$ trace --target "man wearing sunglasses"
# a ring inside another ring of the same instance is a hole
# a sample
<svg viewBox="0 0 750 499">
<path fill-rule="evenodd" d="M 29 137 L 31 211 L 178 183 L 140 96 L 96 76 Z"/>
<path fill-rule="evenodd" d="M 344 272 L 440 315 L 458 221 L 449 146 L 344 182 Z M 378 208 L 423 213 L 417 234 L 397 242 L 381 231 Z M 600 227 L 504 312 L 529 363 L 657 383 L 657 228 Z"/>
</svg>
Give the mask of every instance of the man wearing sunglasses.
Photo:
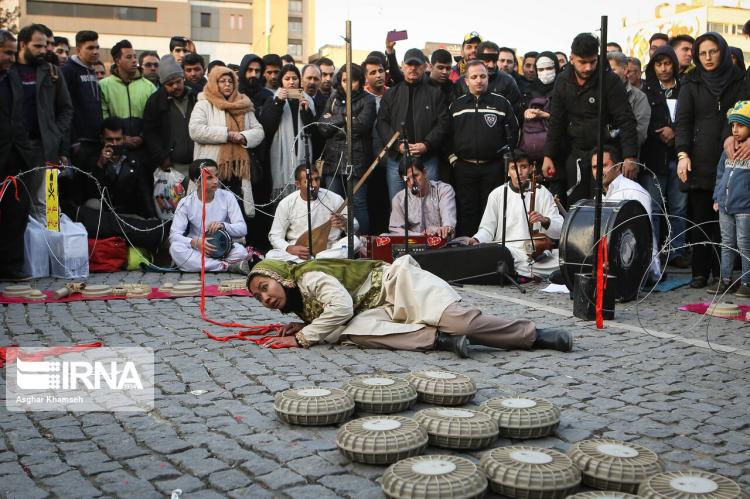
<svg viewBox="0 0 750 499">
<path fill-rule="evenodd" d="M 142 76 L 148 80 L 158 88 L 160 87 L 158 74 L 159 62 L 159 57 L 157 52 L 153 51 L 143 51 L 139 57 L 139 66 L 141 69 Z"/>
</svg>

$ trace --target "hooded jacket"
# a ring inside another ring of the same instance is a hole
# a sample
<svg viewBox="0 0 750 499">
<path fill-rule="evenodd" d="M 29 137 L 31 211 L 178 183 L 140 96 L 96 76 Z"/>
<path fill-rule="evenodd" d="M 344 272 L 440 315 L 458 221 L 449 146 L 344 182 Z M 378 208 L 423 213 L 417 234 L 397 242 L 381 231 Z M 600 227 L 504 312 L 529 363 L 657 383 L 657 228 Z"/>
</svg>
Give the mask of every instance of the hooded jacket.
<svg viewBox="0 0 750 499">
<path fill-rule="evenodd" d="M 320 134 L 327 139 L 324 154 L 324 165 L 323 174 L 332 176 L 338 167 L 338 174 L 342 176 L 345 172 L 346 158 L 346 133 L 338 128 L 346 129 L 346 98 L 343 90 L 338 83 L 323 112 L 321 122 L 326 125 L 319 125 Z M 360 177 L 369 164 L 372 156 L 372 135 L 374 122 L 376 117 L 374 96 L 361 88 L 352 92 L 352 161 L 355 177 Z"/>
<path fill-rule="evenodd" d="M 274 93 L 265 87 L 265 79 L 262 75 L 265 69 L 265 65 L 261 57 L 255 54 L 246 54 L 241 61 L 239 72 L 239 86 L 238 91 L 248 96 L 252 101 L 257 113 L 267 101 L 273 99 Z M 246 76 L 247 69 L 252 62 L 260 63 L 261 75 L 255 84 L 249 81 Z"/>
<path fill-rule="evenodd" d="M 187 105 L 187 110 L 183 119 L 178 120 L 181 124 L 181 129 L 175 129 L 173 116 L 174 99 L 168 95 L 163 85 L 153 94 L 148 99 L 145 107 L 143 119 L 143 131 L 144 141 L 154 165 L 161 165 L 166 158 L 170 158 L 173 163 L 190 163 L 193 159 L 193 142 L 190 137 L 188 128 L 192 111 L 196 102 L 196 95 L 189 87 L 185 86 Z"/>
<path fill-rule="evenodd" d="M 676 152 L 687 152 L 691 160 L 691 170 L 688 175 L 687 183 L 680 185 L 683 190 L 697 190 L 713 192 L 716 179 L 717 165 L 723 149 L 723 139 L 725 135 L 726 112 L 745 94 L 744 72 L 731 62 L 726 41 L 719 34 L 710 32 L 700 36 L 693 46 L 693 57 L 697 68 L 683 79 L 677 106 Z M 705 39 L 710 39 L 717 43 L 721 52 L 719 65 L 714 71 L 724 71 L 724 83 L 718 96 L 711 92 L 707 73 L 698 57 L 698 48 Z"/>
<path fill-rule="evenodd" d="M 156 90 L 155 86 L 142 76 L 141 72 L 137 71 L 133 79 L 128 82 L 123 81 L 115 68 L 113 73 L 99 82 L 101 92 L 102 118 L 115 117 L 120 118 L 123 122 L 125 136 L 139 136 L 142 131 L 142 120 L 147 100 Z"/>
<path fill-rule="evenodd" d="M 672 119 L 667 101 L 667 95 L 676 101 L 679 96 L 681 85 L 679 75 L 679 65 L 677 57 L 672 47 L 668 45 L 659 46 L 651 58 L 645 70 L 645 81 L 641 89 L 646 94 L 651 110 L 651 115 L 646 142 L 642 145 L 641 156 L 642 162 L 657 175 L 668 174 L 670 162 L 676 161 L 676 152 L 674 144 L 664 144 L 660 139 L 660 134 L 656 131 L 665 127 L 676 128 L 675 121 Z M 667 56 L 673 63 L 673 76 L 676 82 L 675 86 L 670 89 L 663 89 L 661 84 L 656 75 L 654 66 L 657 60 L 663 56 Z"/>
<path fill-rule="evenodd" d="M 102 121 L 102 109 L 99 86 L 94 69 L 86 65 L 77 55 L 73 55 L 60 70 L 66 82 L 73 106 L 73 116 L 70 133 L 71 143 L 76 144 L 84 140 L 99 143 L 100 130 Z"/>
<path fill-rule="evenodd" d="M 582 87 L 578 85 L 573 67 L 570 63 L 556 78 L 554 89 L 551 95 L 550 125 L 543 155 L 552 158 L 559 158 L 568 153 L 570 148 L 588 152 L 597 145 L 598 133 L 598 67 L 594 74 Z M 618 141 L 624 158 L 637 157 L 639 152 L 636 122 L 624 85 L 618 76 L 611 72 L 605 59 L 606 96 L 607 108 L 606 123 L 613 129 L 620 129 Z"/>
</svg>

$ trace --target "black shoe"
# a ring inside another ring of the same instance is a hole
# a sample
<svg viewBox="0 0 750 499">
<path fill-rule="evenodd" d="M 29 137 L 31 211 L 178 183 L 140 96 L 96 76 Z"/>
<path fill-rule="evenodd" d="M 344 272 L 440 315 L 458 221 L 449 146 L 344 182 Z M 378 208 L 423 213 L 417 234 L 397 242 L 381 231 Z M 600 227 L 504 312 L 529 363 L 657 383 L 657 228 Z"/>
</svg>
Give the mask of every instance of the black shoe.
<svg viewBox="0 0 750 499">
<path fill-rule="evenodd" d="M 550 274 L 548 278 L 550 283 L 558 285 L 566 284 L 565 283 L 561 270 L 560 271 L 559 269 L 554 271 Z"/>
<path fill-rule="evenodd" d="M 739 282 L 733 282 L 730 280 L 718 279 L 717 282 L 707 288 L 706 291 L 711 294 L 717 294 L 722 295 L 728 292 L 733 293 L 739 288 Z"/>
<path fill-rule="evenodd" d="M 436 350 L 447 351 L 452 351 L 461 358 L 468 358 L 468 348 L 469 342 L 466 336 L 451 335 L 444 333 L 438 332 L 435 347 Z"/>
<path fill-rule="evenodd" d="M 32 280 L 31 276 L 20 271 L 8 271 L 0 273 L 0 282 L 23 282 Z"/>
<path fill-rule="evenodd" d="M 571 352 L 573 345 L 573 339 L 570 333 L 566 331 L 555 329 L 536 329 L 537 336 L 532 345 L 532 349 L 548 349 L 557 350 L 563 352 Z"/>
<path fill-rule="evenodd" d="M 700 276 L 696 276 L 691 279 L 689 286 L 692 288 L 697 289 L 698 289 L 706 287 L 708 283 L 706 277 Z"/>
</svg>

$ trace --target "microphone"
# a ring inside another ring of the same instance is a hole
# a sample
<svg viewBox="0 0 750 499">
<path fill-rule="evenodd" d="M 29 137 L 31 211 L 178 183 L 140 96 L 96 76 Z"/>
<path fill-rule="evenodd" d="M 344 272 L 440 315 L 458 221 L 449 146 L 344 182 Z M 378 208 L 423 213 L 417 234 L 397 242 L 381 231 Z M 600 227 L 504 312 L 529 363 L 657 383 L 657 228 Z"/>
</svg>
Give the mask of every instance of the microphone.
<svg viewBox="0 0 750 499">
<path fill-rule="evenodd" d="M 549 250 L 544 250 L 541 254 L 534 258 L 534 262 L 538 262 L 548 259 L 546 258 L 551 258 L 553 255 L 551 251 Z"/>
</svg>

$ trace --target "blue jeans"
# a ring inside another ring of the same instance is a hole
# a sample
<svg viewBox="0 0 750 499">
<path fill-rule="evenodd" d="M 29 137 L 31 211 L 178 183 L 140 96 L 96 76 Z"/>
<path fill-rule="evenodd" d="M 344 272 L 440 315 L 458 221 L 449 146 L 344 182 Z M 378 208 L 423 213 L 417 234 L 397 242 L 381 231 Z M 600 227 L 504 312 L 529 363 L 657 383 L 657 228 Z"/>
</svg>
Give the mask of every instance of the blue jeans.
<svg viewBox="0 0 750 499">
<path fill-rule="evenodd" d="M 666 207 L 671 227 L 671 236 L 669 260 L 685 254 L 686 232 L 687 203 L 688 199 L 687 193 L 680 190 L 677 174 L 677 163 L 673 161 L 669 165 L 668 173 L 654 177 L 649 171 L 645 172 L 642 178 L 642 185 L 649 193 L 652 199 L 652 223 L 656 240 L 660 245 L 661 218 L 664 214 L 664 207 L 662 203 L 662 196 L 666 196 Z M 659 186 L 655 185 L 658 180 Z"/>
<path fill-rule="evenodd" d="M 359 225 L 359 234 L 369 234 L 369 215 L 367 203 L 367 184 L 366 182 L 353 194 L 353 214 Z M 344 176 L 340 175 L 333 176 L 331 175 L 323 175 L 322 182 L 324 188 L 336 193 L 346 199 L 346 180 Z M 353 180 L 355 185 L 360 180 L 355 176 Z M 335 206 L 333 209 L 339 208 Z"/>
<path fill-rule="evenodd" d="M 400 161 L 389 158 L 387 159 L 386 172 L 390 200 L 400 191 L 404 189 L 404 184 L 403 177 L 399 172 Z M 421 162 L 424 165 L 428 180 L 439 180 L 439 162 L 436 156 Z"/>
<path fill-rule="evenodd" d="M 746 284 L 750 284 L 750 214 L 741 214 L 729 215 L 720 210 L 719 215 L 719 221 L 722 241 L 721 256 L 721 278 L 726 281 L 727 280 L 731 281 L 735 261 L 737 254 L 736 250 L 739 249 L 742 259 L 742 268 L 741 283 Z"/>
</svg>

